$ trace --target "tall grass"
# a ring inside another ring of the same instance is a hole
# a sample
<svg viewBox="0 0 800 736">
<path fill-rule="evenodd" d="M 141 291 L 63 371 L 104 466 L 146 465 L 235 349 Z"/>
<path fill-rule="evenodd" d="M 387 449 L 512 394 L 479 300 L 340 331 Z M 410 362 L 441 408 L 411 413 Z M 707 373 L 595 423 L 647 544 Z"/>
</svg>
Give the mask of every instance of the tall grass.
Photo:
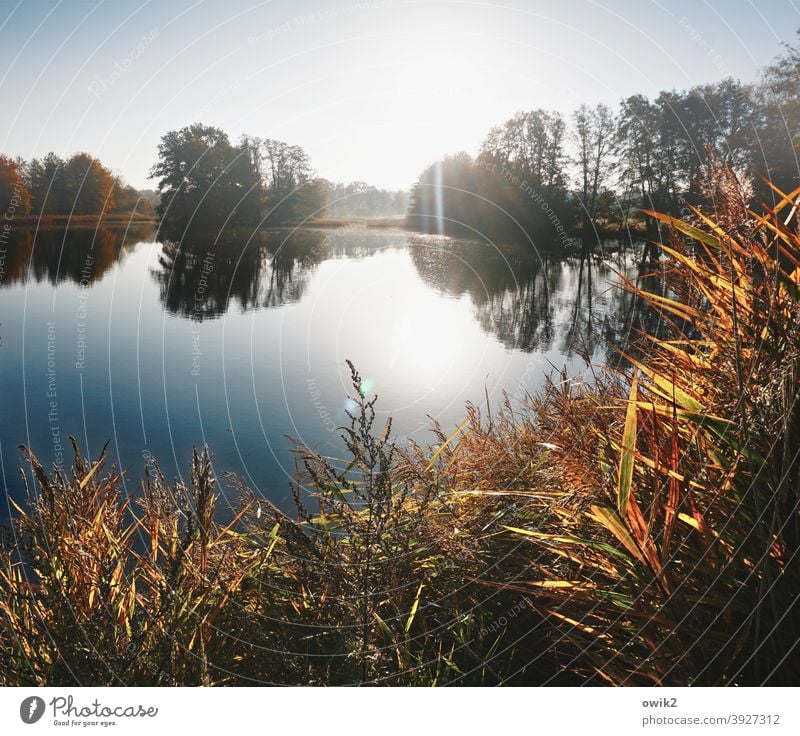
<svg viewBox="0 0 800 736">
<path fill-rule="evenodd" d="M 799 189 L 759 216 L 746 211 L 746 195 L 729 169 L 715 168 L 708 196 L 714 207 L 686 222 L 651 213 L 665 226 L 658 294 L 625 285 L 663 318 L 659 335 L 637 334 L 618 369 L 601 372 L 590 386 L 557 374 L 542 393 L 485 416 L 469 405 L 465 423 L 449 437 L 436 425 L 436 445 L 400 451 L 391 438 L 391 424 L 376 428 L 374 403 L 351 364 L 354 411 L 342 433 L 347 460 L 335 461 L 298 446 L 297 514 L 288 516 L 230 477 L 241 498 L 235 519 L 222 525 L 215 512 L 217 484 L 208 451 L 193 454 L 188 485 L 170 484 L 152 467 L 135 503 L 120 493 L 120 472 L 106 468 L 105 453 L 91 463 L 75 447 L 72 472 L 48 472 L 25 450 L 36 480 L 0 548 L 0 683 L 8 685 L 111 684 L 553 684 L 790 684 L 798 679 L 796 604 L 800 588 L 798 494 L 800 488 L 798 392 L 800 249 L 794 209 Z"/>
<path fill-rule="evenodd" d="M 799 672 L 797 606 L 800 583 L 798 544 L 800 417 L 798 410 L 800 241 L 794 228 L 797 191 L 781 197 L 780 205 L 762 215 L 747 212 L 745 192 L 731 171 L 720 166 L 713 174 L 713 217 L 696 210 L 694 224 L 649 212 L 668 226 L 669 237 L 663 245 L 666 297 L 641 291 L 634 283 L 627 286 L 660 313 L 668 328 L 665 337 L 638 336 L 639 359 L 627 356 L 631 372 L 589 388 L 554 383 L 536 403 L 531 419 L 499 433 L 511 441 L 544 436 L 550 448 L 544 466 L 562 469 L 557 502 L 535 501 L 528 505 L 536 521 L 508 529 L 527 542 L 532 574 L 508 583 L 528 592 L 539 614 L 546 616 L 565 666 L 591 681 L 619 684 L 788 684 L 797 681 Z M 481 443 L 499 432 L 489 427 L 473 427 Z M 469 443 L 453 461 L 473 465 Z M 534 475 L 522 473 L 533 484 L 542 485 Z"/>
</svg>

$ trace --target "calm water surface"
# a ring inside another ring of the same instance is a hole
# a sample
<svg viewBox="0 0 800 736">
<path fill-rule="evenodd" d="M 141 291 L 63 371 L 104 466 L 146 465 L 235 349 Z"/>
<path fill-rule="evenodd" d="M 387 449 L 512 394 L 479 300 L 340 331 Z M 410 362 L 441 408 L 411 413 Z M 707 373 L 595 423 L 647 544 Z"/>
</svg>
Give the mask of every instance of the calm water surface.
<svg viewBox="0 0 800 736">
<path fill-rule="evenodd" d="M 345 359 L 354 361 L 370 391 L 378 394 L 379 421 L 392 415 L 399 440 L 432 441 L 429 416 L 451 429 L 463 419 L 465 401 L 499 403 L 505 390 L 515 397 L 540 388 L 547 374 L 564 366 L 575 376 L 585 369 L 582 354 L 601 364 L 611 342 L 618 341 L 625 300 L 612 269 L 629 270 L 628 261 L 617 256 L 593 267 L 539 255 L 534 248 L 507 248 L 391 230 L 311 230 L 229 235 L 215 244 L 212 238 L 187 238 L 182 245 L 155 242 L 152 231 L 141 229 L 20 232 L 0 255 L 0 377 L 2 477 L 6 490 L 16 498 L 21 492 L 19 444 L 28 444 L 45 463 L 71 464 L 68 435 L 74 435 L 85 452 L 95 457 L 107 441 L 112 458 L 127 471 L 127 492 L 136 493 L 145 464 L 155 457 L 169 479 L 185 472 L 193 446 L 210 445 L 218 472 L 231 471 L 278 504 L 287 506 L 294 469 L 292 436 L 327 454 L 341 454 L 336 427 L 346 422 L 347 394 L 352 393 Z"/>
</svg>

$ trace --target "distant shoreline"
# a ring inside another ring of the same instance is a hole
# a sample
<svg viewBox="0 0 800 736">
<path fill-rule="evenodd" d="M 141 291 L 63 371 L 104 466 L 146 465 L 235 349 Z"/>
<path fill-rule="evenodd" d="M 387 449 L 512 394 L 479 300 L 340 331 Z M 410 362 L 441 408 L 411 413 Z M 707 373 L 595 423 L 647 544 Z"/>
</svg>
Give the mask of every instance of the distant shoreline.
<svg viewBox="0 0 800 736">
<path fill-rule="evenodd" d="M 361 228 L 367 229 L 374 228 L 406 228 L 407 219 L 406 215 L 395 215 L 393 216 L 363 217 L 318 218 L 309 220 L 295 226 L 300 227 L 333 228 L 352 228 L 356 229 Z"/>
<path fill-rule="evenodd" d="M 281 224 L 250 224 L 240 223 L 234 226 L 238 228 L 250 228 L 262 231 L 270 231 L 292 229 L 364 229 L 400 229 L 425 234 L 425 230 L 414 226 L 405 215 L 376 217 L 325 217 Z M 158 217 L 133 216 L 122 214 L 114 214 L 105 216 L 89 215 L 70 216 L 66 215 L 26 216 L 14 218 L 12 225 L 30 230 L 39 228 L 48 229 L 64 227 L 75 228 L 106 227 L 125 227 L 147 225 L 159 227 L 161 222 Z M 579 239 L 588 234 L 590 239 L 611 240 L 627 237 L 643 238 L 648 236 L 647 228 L 641 223 L 631 222 L 626 228 L 597 226 L 589 233 L 583 228 L 576 228 L 569 231 L 569 237 Z M 471 233 L 460 233 L 452 231 L 445 234 L 454 237 L 470 237 Z M 502 238 L 496 242 L 508 242 Z M 198 221 L 198 225 L 205 226 Z"/>
<path fill-rule="evenodd" d="M 130 225 L 149 224 L 156 226 L 161 222 L 158 217 L 131 216 L 123 214 L 101 215 L 49 215 L 45 216 L 33 215 L 14 217 L 13 225 L 29 228 L 40 227 L 77 227 Z M 277 225 L 237 225 L 243 227 L 256 227 L 260 230 L 272 230 L 290 228 L 381 228 L 404 227 L 406 222 L 405 215 L 394 216 L 358 218 L 323 218 L 308 220 L 301 223 L 288 223 Z"/>
<path fill-rule="evenodd" d="M 75 227 L 80 227 L 118 225 L 158 224 L 158 218 L 154 217 L 132 216 L 123 213 L 107 215 L 42 215 L 16 216 L 11 223 L 12 227 L 21 225 L 27 228 L 41 227 L 45 228 L 66 226 Z"/>
</svg>

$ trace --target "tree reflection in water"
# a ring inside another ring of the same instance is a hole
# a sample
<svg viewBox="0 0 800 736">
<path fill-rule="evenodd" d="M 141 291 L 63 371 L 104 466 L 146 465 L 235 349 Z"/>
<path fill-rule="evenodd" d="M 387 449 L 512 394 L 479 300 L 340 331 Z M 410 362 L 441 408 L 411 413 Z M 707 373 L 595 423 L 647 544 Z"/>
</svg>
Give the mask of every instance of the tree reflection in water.
<svg viewBox="0 0 800 736">
<path fill-rule="evenodd" d="M 616 287 L 620 273 L 661 294 L 658 262 L 639 249 L 604 249 L 604 255 L 563 256 L 536 250 L 531 246 L 499 246 L 480 242 L 413 234 L 397 230 L 379 231 L 345 227 L 336 229 L 227 230 L 215 235 L 213 231 L 162 234 L 156 265 L 150 272 L 159 286 L 159 299 L 167 312 L 197 321 L 219 318 L 233 306 L 242 311 L 276 308 L 303 300 L 314 269 L 326 259 L 361 259 L 380 255 L 388 250 L 406 250 L 422 282 L 437 292 L 455 298 L 468 296 L 478 325 L 508 349 L 535 353 L 556 350 L 565 356 L 615 359 L 631 330 L 658 330 L 653 312 L 626 291 Z M 153 240 L 153 228 L 138 226 L 134 228 L 74 228 L 16 232 L 6 249 L 2 285 L 47 281 L 55 285 L 66 280 L 87 285 L 100 279 L 139 243 Z"/>
<path fill-rule="evenodd" d="M 2 287 L 17 284 L 48 282 L 54 285 L 64 282 L 73 282 L 88 285 L 101 279 L 115 263 L 122 259 L 143 241 L 152 241 L 154 230 L 153 225 L 135 225 L 128 227 L 101 227 L 20 229 L 12 230 L 4 255 L 2 279 Z"/>
</svg>

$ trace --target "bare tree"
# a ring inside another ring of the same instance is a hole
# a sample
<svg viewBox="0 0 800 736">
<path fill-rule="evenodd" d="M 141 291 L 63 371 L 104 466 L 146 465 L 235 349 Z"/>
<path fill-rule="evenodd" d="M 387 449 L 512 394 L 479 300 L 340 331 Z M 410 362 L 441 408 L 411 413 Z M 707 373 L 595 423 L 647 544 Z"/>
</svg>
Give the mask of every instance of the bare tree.
<svg viewBox="0 0 800 736">
<path fill-rule="evenodd" d="M 610 109 L 605 105 L 600 104 L 593 108 L 583 105 L 576 110 L 573 116 L 574 128 L 573 135 L 577 150 L 574 161 L 578 169 L 577 174 L 580 198 L 586 228 L 593 227 L 598 207 L 600 193 L 604 184 L 608 181 L 613 170 L 614 158 L 614 137 L 616 125 L 614 117 Z"/>
</svg>

